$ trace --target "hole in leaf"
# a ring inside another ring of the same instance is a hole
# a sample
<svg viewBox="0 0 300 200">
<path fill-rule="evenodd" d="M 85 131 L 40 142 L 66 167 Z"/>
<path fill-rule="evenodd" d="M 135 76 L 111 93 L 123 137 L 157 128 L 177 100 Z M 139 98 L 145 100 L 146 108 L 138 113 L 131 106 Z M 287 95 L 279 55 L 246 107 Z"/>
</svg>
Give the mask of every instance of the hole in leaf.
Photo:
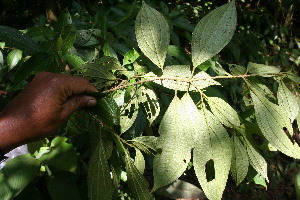
<svg viewBox="0 0 300 200">
<path fill-rule="evenodd" d="M 206 163 L 205 168 L 207 182 L 209 182 L 215 179 L 215 174 L 214 161 L 211 159 Z"/>
<path fill-rule="evenodd" d="M 183 162 L 186 163 L 187 162 L 184 158 Z"/>
<path fill-rule="evenodd" d="M 158 148 L 156 151 L 157 154 L 161 154 L 162 152 L 162 148 Z"/>
<path fill-rule="evenodd" d="M 253 142 L 257 145 L 262 145 L 264 141 L 264 140 L 265 139 L 260 136 L 256 134 L 252 134 L 251 137 L 252 135 Z"/>
</svg>

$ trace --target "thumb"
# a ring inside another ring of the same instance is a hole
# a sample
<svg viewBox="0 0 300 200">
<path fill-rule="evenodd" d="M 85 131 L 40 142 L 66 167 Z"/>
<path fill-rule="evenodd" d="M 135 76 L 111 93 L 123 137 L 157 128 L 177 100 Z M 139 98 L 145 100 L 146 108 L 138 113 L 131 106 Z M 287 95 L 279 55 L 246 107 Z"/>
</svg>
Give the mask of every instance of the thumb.
<svg viewBox="0 0 300 200">
<path fill-rule="evenodd" d="M 83 108 L 88 107 L 94 106 L 97 104 L 97 100 L 93 97 L 91 96 L 75 95 L 70 98 L 64 103 L 64 107 L 63 116 L 66 118 L 76 111 Z"/>
</svg>

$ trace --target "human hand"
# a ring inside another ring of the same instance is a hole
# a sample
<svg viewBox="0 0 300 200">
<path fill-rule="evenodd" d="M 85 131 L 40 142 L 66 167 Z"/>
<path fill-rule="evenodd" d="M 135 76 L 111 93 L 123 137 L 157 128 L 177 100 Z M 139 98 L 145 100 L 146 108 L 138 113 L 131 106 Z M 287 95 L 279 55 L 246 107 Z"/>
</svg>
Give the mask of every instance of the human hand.
<svg viewBox="0 0 300 200">
<path fill-rule="evenodd" d="M 3 144 L 4 140 L 10 146 L 16 143 L 20 144 L 45 138 L 58 129 L 68 118 L 74 111 L 82 108 L 96 105 L 96 98 L 83 94 L 86 92 L 97 92 L 97 89 L 84 78 L 60 74 L 55 74 L 47 72 L 43 72 L 38 74 L 20 94 L 12 100 L 9 104 L 3 111 L 0 116 L 0 129 L 5 130 L 5 132 L 0 130 L 0 149 L 8 145 Z"/>
</svg>

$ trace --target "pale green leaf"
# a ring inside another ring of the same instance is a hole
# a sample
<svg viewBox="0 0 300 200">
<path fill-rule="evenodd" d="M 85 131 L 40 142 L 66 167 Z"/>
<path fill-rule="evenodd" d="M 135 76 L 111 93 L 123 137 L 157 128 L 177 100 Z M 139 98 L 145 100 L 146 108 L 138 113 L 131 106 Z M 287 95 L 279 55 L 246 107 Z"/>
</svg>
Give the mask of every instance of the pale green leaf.
<svg viewBox="0 0 300 200">
<path fill-rule="evenodd" d="M 221 123 L 228 127 L 230 127 L 232 128 L 240 125 L 240 121 L 237 113 L 229 104 L 222 99 L 217 97 L 207 97 L 207 100 L 213 114 L 218 118 Z"/>
<path fill-rule="evenodd" d="M 190 96 L 187 92 L 181 100 L 176 96 L 174 98 L 168 108 L 161 122 L 159 129 L 160 136 L 157 141 L 157 148 L 162 151 L 154 157 L 154 184 L 153 191 L 161 187 L 169 184 L 173 182 L 181 176 L 186 169 L 191 157 L 191 151 L 196 134 L 195 133 L 199 130 L 197 125 L 198 125 L 199 116 L 197 108 Z"/>
<path fill-rule="evenodd" d="M 206 72 L 202 71 L 198 73 L 194 76 L 192 78 L 192 72 L 191 74 L 190 66 L 186 65 L 171 65 L 173 66 L 168 66 L 164 68 L 163 74 L 160 78 L 162 79 L 160 80 L 155 80 L 154 82 L 163 86 L 170 89 L 184 91 L 196 91 L 200 89 L 203 89 L 209 86 L 214 85 L 221 85 L 217 81 L 213 80 L 211 76 L 209 76 Z"/>
<path fill-rule="evenodd" d="M 236 185 L 238 185 L 243 181 L 247 174 L 248 170 L 249 162 L 247 153 L 246 149 L 243 145 L 238 137 L 234 135 L 233 137 L 232 135 L 233 143 L 233 148 L 234 148 L 232 156 L 231 167 L 231 174 L 236 183 Z"/>
<path fill-rule="evenodd" d="M 221 198 L 227 182 L 228 176 L 230 170 L 232 153 L 232 144 L 229 136 L 226 130 L 223 126 L 215 117 L 212 113 L 205 108 L 204 108 L 199 111 L 200 115 L 199 130 L 198 138 L 195 143 L 194 153 L 193 158 L 193 162 L 196 175 L 201 186 L 204 192 L 208 199 L 216 200 Z M 215 177 L 211 180 L 207 180 L 206 167 L 207 163 L 213 161 L 214 166 L 214 171 Z"/>
<path fill-rule="evenodd" d="M 16 50 L 12 50 L 7 56 L 7 63 L 9 67 L 10 70 L 14 68 L 22 58 L 22 51 L 15 49 Z"/>
<path fill-rule="evenodd" d="M 156 193 L 167 197 L 173 199 L 206 199 L 206 196 L 205 196 L 203 191 L 196 186 L 192 184 L 178 179 L 173 183 L 158 190 L 157 191 Z"/>
<path fill-rule="evenodd" d="M 276 74 L 280 72 L 281 70 L 280 68 L 275 66 L 271 66 L 260 64 L 252 63 L 250 62 L 247 67 L 248 72 L 251 74 L 259 74 L 264 77 L 270 77 L 275 75 L 272 75 L 273 73 Z"/>
<path fill-rule="evenodd" d="M 2 52 L 0 50 L 0 68 L 4 63 L 4 61 Z"/>
<path fill-rule="evenodd" d="M 9 200 L 14 199 L 14 197 L 18 195 L 36 176 L 40 167 L 40 161 L 39 161 L 34 158 L 29 154 L 25 154 L 17 157 L 13 159 L 9 160 L 2 170 L 0 172 L 0 199 L 3 200 Z"/>
<path fill-rule="evenodd" d="M 139 147 L 140 150 L 142 150 L 147 153 L 149 154 L 152 152 L 148 149 L 153 149 L 151 150 L 156 151 L 157 137 L 153 136 L 140 136 L 142 137 L 137 137 L 133 139 L 132 140 L 133 144 L 134 144 Z"/>
<path fill-rule="evenodd" d="M 195 75 L 194 75 L 193 79 L 198 79 L 200 80 L 196 81 L 193 82 L 191 87 L 190 90 L 196 90 L 196 87 L 199 91 L 199 89 L 203 89 L 213 85 L 221 85 L 220 83 L 212 79 L 212 77 L 210 75 L 203 71 L 200 72 Z"/>
<path fill-rule="evenodd" d="M 135 199 L 142 200 L 154 200 L 153 196 L 152 195 L 149 191 L 147 182 L 143 176 L 134 164 L 134 163 L 131 158 L 128 151 L 126 149 L 125 154 L 125 164 L 127 175 L 128 180 L 128 184 L 131 190 L 135 197 Z"/>
<path fill-rule="evenodd" d="M 0 42 L 0 49 L 4 49 L 5 45 L 5 42 Z"/>
<path fill-rule="evenodd" d="M 160 107 L 157 95 L 155 93 L 153 90 L 143 87 L 141 87 L 141 94 L 139 97 L 139 101 L 141 104 L 142 102 L 145 109 L 147 116 L 148 121 L 149 119 L 150 124 L 150 126 L 153 122 L 158 116 L 160 111 Z"/>
<path fill-rule="evenodd" d="M 136 38 L 138 43 L 138 45 L 142 52 L 155 64 L 161 68 L 163 68 L 165 60 L 170 39 L 169 27 L 167 22 L 163 15 L 162 15 L 156 10 L 149 6 L 144 2 L 136 18 L 135 27 Z"/>
<path fill-rule="evenodd" d="M 134 123 L 138 114 L 138 103 L 139 105 L 138 99 L 136 95 L 133 95 L 128 103 L 124 104 L 125 105 L 121 108 L 120 123 L 121 129 L 121 133 L 123 133 L 129 129 Z"/>
<path fill-rule="evenodd" d="M 102 134 L 103 129 L 101 129 L 95 134 L 93 134 L 93 139 L 92 141 L 94 145 L 93 147 L 89 165 L 88 172 L 88 191 L 89 199 L 92 200 L 108 200 L 112 199 L 113 188 L 112 185 L 112 181 L 106 155 L 105 147 L 103 143 Z"/>
<path fill-rule="evenodd" d="M 251 87 L 252 85 L 250 84 L 250 94 L 253 101 L 255 112 L 256 119 L 259 126 L 265 138 L 277 149 L 288 156 L 296 158 L 300 158 L 300 148 L 297 144 L 292 142 L 284 131 L 285 127 L 291 135 L 293 131 L 291 124 L 285 111 L 279 106 L 269 101 L 264 95 L 263 91 L 259 90 L 255 87 Z"/>
<path fill-rule="evenodd" d="M 144 157 L 142 153 L 139 149 L 135 148 L 136 154 L 135 158 L 134 163 L 136 167 L 142 175 L 144 173 L 145 167 L 145 161 Z"/>
<path fill-rule="evenodd" d="M 237 75 L 241 75 L 246 74 L 247 69 L 244 67 L 240 65 L 231 64 L 230 66 L 229 64 L 231 74 L 235 76 Z"/>
<path fill-rule="evenodd" d="M 246 149 L 251 166 L 264 178 L 268 181 L 267 170 L 267 163 L 263 157 L 260 154 L 253 146 L 250 142 L 247 137 L 247 135 L 251 135 L 253 133 L 253 129 L 255 130 L 254 126 L 246 126 L 246 127 L 243 125 L 239 127 L 236 129 L 240 132 L 244 139 L 244 145 L 246 148 Z M 257 133 L 256 131 L 255 133 Z"/>
<path fill-rule="evenodd" d="M 299 107 L 296 96 L 290 91 L 284 83 L 283 81 L 279 81 L 278 92 L 277 91 L 278 104 L 286 111 L 291 122 L 292 123 L 295 119 L 297 116 L 299 111 Z"/>
<path fill-rule="evenodd" d="M 218 53 L 228 44 L 232 37 L 236 26 L 236 15 L 235 2 L 233 1 L 229 3 L 217 8 L 201 19 L 199 23 L 196 26 L 193 32 L 192 39 L 192 58 L 193 66 L 196 67 Z"/>
</svg>

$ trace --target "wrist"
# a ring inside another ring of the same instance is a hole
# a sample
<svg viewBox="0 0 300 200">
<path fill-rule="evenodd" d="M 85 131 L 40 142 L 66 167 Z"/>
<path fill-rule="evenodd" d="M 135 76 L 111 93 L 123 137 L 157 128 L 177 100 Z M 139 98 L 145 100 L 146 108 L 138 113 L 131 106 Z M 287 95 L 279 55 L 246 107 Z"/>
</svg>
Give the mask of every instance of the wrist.
<svg viewBox="0 0 300 200">
<path fill-rule="evenodd" d="M 18 118 L 5 115 L 5 116 L 0 114 L 0 152 L 4 153 L 4 154 L 19 146 L 28 142 L 29 142 L 30 138 L 28 129 L 30 129 L 30 123 L 23 120 L 18 120 Z"/>
</svg>

